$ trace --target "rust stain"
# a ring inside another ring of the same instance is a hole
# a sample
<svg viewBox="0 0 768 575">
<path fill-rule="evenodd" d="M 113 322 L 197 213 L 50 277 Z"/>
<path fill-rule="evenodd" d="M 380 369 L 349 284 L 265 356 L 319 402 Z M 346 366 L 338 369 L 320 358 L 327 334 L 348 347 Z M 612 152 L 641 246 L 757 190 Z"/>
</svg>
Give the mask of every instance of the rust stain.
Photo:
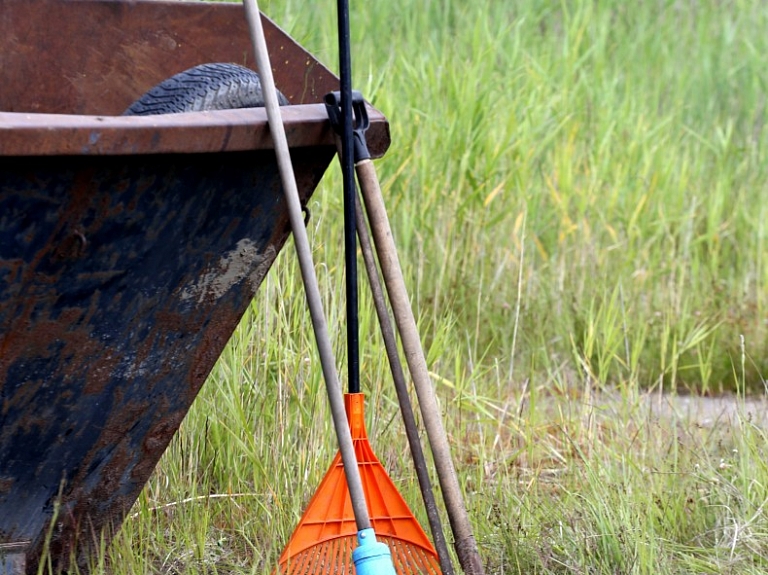
<svg viewBox="0 0 768 575">
<path fill-rule="evenodd" d="M 134 1 L 0 0 L 0 48 L 3 55 L 0 123 L 5 127 L 0 153 L 0 435 L 0 544 L 26 541 L 26 572 L 35 573 L 55 506 L 61 506 L 50 548 L 54 570 L 68 567 L 71 554 L 84 562 L 95 541 L 117 529 L 176 431 L 290 232 L 266 119 L 250 109 L 156 119 L 115 117 L 149 86 L 205 60 L 251 62 L 247 27 L 239 5 Z M 306 203 L 336 151 L 321 101 L 338 81 L 300 46 L 267 20 L 268 44 L 278 47 L 286 64 L 275 70 L 278 85 L 295 105 L 285 111 L 301 198 Z M 386 133 L 386 119 L 372 115 L 372 132 Z"/>
<path fill-rule="evenodd" d="M 19 248 L 22 257 L 0 261 L 0 269 L 13 268 L 16 281 L 8 292 L 0 291 L 1 356 L 0 361 L 3 424 L 0 442 L 0 540 L 22 536 L 30 539 L 28 567 L 34 570 L 54 501 L 59 501 L 62 511 L 52 548 L 56 561 L 68 561 L 70 551 L 84 557 L 98 531 L 117 527 L 169 443 L 290 231 L 273 154 L 265 151 L 261 156 L 224 154 L 213 157 L 110 158 L 88 159 L 83 172 L 73 158 L 49 165 L 47 174 L 36 161 L 16 163 L 24 190 L 0 189 L 0 206 L 18 201 L 51 228 L 38 227 Z M 331 159 L 330 151 L 296 150 L 298 180 L 305 202 Z M 84 251 L 69 243 L 62 253 L 60 238 L 71 238 L 74 229 L 86 238 Z M 0 234 L 17 235 L 15 229 L 0 226 Z"/>
</svg>

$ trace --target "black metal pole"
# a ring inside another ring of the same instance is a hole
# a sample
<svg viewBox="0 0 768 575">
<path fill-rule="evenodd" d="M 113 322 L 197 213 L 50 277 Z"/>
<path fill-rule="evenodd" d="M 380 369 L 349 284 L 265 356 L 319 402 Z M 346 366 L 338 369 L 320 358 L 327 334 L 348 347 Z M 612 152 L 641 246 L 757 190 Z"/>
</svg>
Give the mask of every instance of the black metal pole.
<svg viewBox="0 0 768 575">
<path fill-rule="evenodd" d="M 343 179 L 344 207 L 344 237 L 345 253 L 348 366 L 348 393 L 360 393 L 358 301 L 357 246 L 355 220 L 355 202 L 356 194 L 353 149 L 353 120 L 349 7 L 348 0 L 337 0 L 338 20 L 340 75 L 340 94 L 342 118 L 342 155 L 341 159 Z"/>
</svg>

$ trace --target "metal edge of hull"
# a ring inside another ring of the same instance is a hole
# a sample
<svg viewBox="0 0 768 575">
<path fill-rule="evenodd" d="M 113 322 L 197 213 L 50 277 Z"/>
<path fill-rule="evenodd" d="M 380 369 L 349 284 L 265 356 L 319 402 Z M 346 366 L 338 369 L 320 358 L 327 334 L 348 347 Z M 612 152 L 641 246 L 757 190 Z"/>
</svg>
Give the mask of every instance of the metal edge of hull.
<svg viewBox="0 0 768 575">
<path fill-rule="evenodd" d="M 0 111 L 0 156 L 111 155 L 198 153 L 273 149 L 273 144 L 264 108 L 149 116 L 115 117 L 12 113 Z M 293 148 L 322 145 L 334 146 L 335 142 L 324 105 L 320 104 L 283 106 L 281 113 L 289 146 Z M 367 109 L 371 125 L 365 136 L 373 157 L 381 157 L 389 145 L 389 126 L 380 112 L 369 106 Z"/>
</svg>

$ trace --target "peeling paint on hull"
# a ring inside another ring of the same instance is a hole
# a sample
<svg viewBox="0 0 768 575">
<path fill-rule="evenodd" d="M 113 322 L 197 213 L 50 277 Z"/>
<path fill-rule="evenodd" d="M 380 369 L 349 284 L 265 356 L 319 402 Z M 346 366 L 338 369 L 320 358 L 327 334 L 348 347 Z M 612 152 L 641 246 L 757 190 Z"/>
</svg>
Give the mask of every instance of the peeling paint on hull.
<svg viewBox="0 0 768 575">
<path fill-rule="evenodd" d="M 44 163 L 30 158 L 0 158 L 0 511 L 0 544 L 29 540 L 28 571 L 32 571 L 56 504 L 59 508 L 51 553 L 62 562 L 73 551 L 82 556 L 92 535 L 103 527 L 120 524 L 182 420 L 289 233 L 289 223 L 272 151 L 254 153 L 49 158 Z M 311 194 L 332 156 L 333 148 L 295 150 L 301 190 Z"/>
<path fill-rule="evenodd" d="M 0 255 L 0 575 L 36 574 L 44 539 L 57 508 L 50 556 L 54 570 L 68 567 L 72 554 L 86 564 L 91 545 L 104 528 L 118 528 L 172 437 L 286 239 L 289 229 L 265 109 L 243 109 L 151 116 L 121 116 L 122 112 L 146 90 L 180 71 L 207 62 L 234 62 L 253 68 L 254 59 L 242 3 L 139 0 L 0 0 Z M 277 87 L 292 103 L 280 110 L 304 202 L 312 193 L 337 149 L 322 97 L 338 87 L 338 78 L 269 19 L 262 17 Z M 373 157 L 382 157 L 390 143 L 389 126 L 380 112 L 369 106 L 368 147 Z"/>
</svg>

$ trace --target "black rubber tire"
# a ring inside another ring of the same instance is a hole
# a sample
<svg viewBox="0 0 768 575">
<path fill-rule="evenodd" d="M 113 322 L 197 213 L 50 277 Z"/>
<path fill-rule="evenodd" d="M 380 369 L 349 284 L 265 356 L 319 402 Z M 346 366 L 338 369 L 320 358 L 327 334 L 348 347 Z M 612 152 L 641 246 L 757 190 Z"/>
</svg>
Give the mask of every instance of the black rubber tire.
<svg viewBox="0 0 768 575">
<path fill-rule="evenodd" d="M 226 63 L 211 63 L 196 66 L 172 76 L 151 89 L 129 107 L 122 115 L 152 115 L 187 112 L 262 107 L 264 103 L 261 82 L 258 74 L 252 70 L 238 65 Z M 278 91 L 278 100 L 281 106 L 289 104 L 288 100 Z"/>
</svg>

